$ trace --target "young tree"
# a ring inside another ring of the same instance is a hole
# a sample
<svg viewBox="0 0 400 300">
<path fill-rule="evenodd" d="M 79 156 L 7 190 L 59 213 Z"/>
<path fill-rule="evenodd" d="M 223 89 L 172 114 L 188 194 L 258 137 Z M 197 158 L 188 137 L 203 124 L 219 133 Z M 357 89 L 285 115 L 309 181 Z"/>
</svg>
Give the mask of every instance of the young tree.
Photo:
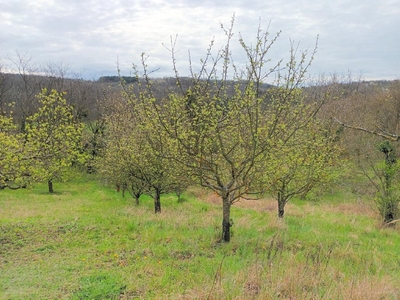
<svg viewBox="0 0 400 300">
<path fill-rule="evenodd" d="M 27 143 L 34 153 L 34 179 L 41 181 L 47 181 L 49 192 L 53 193 L 53 181 L 56 179 L 63 179 L 67 175 L 70 168 L 74 162 L 83 161 L 85 156 L 81 154 L 80 145 L 83 125 L 75 120 L 72 113 L 72 107 L 67 105 L 63 94 L 53 90 L 50 93 L 44 88 L 41 93 L 37 95 L 40 106 L 38 112 L 27 118 L 27 122 L 25 131 Z"/>
<path fill-rule="evenodd" d="M 378 149 L 384 156 L 384 161 L 383 165 L 380 165 L 380 168 L 375 170 L 380 170 L 380 172 L 376 172 L 380 180 L 380 187 L 377 194 L 376 198 L 377 206 L 381 215 L 383 218 L 385 223 L 389 223 L 400 217 L 400 211 L 399 207 L 400 199 L 400 195 L 398 192 L 398 179 L 399 167 L 397 159 L 396 148 L 387 140 L 379 144 Z"/>
<path fill-rule="evenodd" d="M 161 203 L 160 198 L 162 194 L 173 192 L 185 182 L 182 178 L 182 168 L 177 169 L 177 166 L 167 159 L 164 154 L 168 152 L 169 146 L 165 135 L 159 135 L 163 132 L 154 127 L 151 127 L 149 122 L 142 118 L 142 107 L 137 98 L 134 92 L 126 91 L 122 99 L 114 99 L 110 106 L 109 113 L 106 117 L 107 129 L 107 145 L 104 151 L 103 155 L 98 164 L 100 172 L 107 178 L 113 177 L 113 183 L 121 186 L 125 185 L 130 193 L 136 198 L 137 203 L 141 194 L 145 192 L 153 197 L 155 213 L 161 213 Z"/>
<path fill-rule="evenodd" d="M 120 147 L 120 143 L 113 143 L 111 139 L 108 139 L 108 144 L 102 153 L 102 155 L 97 158 L 96 168 L 103 179 L 105 179 L 108 184 L 111 184 L 116 187 L 118 192 L 122 188 L 123 197 L 126 190 L 134 197 L 136 205 L 139 205 L 139 198 L 146 190 L 146 183 L 132 175 L 136 172 L 135 165 L 130 162 L 130 152 L 126 148 Z"/>
<path fill-rule="evenodd" d="M 384 140 L 374 144 L 374 152 L 367 156 L 360 156 L 359 166 L 364 174 L 369 180 L 369 182 L 374 189 L 375 195 L 375 200 L 378 211 L 382 218 L 384 223 L 389 224 L 400 217 L 400 210 L 399 205 L 400 201 L 399 186 L 400 181 L 399 180 L 399 165 L 397 157 L 397 150 L 393 143 L 388 140 Z"/>
<path fill-rule="evenodd" d="M 230 29 L 224 29 L 227 39 L 225 46 L 214 57 L 211 52 L 211 46 L 201 64 L 199 73 L 191 73 L 191 85 L 185 89 L 181 82 L 176 65 L 174 43 L 171 43 L 171 51 L 177 84 L 181 94 L 172 93 L 157 102 L 153 97 L 142 97 L 145 119 L 153 123 L 150 127 L 157 128 L 157 132 L 167 132 L 171 149 L 167 155 L 171 161 L 176 161 L 190 170 L 190 175 L 194 176 L 202 186 L 209 188 L 221 197 L 222 207 L 222 241 L 230 242 L 232 225 L 230 213 L 232 204 L 242 198 L 250 198 L 265 191 L 266 187 L 261 184 L 265 169 L 269 165 L 268 154 L 278 139 L 286 142 L 293 134 L 304 126 L 316 113 L 318 106 L 309 109 L 301 105 L 301 98 L 293 96 L 300 86 L 314 53 L 307 60 L 307 53 L 302 53 L 299 61 L 296 60 L 296 50 L 292 45 L 290 58 L 285 73 L 279 72 L 281 61 L 267 68 L 268 59 L 267 55 L 279 34 L 270 40 L 269 33 L 259 29 L 254 47 L 248 46 L 241 37 L 240 42 L 248 58 L 247 71 L 241 72 L 233 62 L 230 47 L 233 35 L 233 20 Z M 275 71 L 277 78 L 276 84 L 283 92 L 280 97 L 268 99 L 262 85 L 263 80 Z M 302 122 L 297 124 L 297 118 L 291 118 L 291 111 L 297 111 L 297 115 L 301 115 Z M 146 64 L 143 60 L 146 81 L 150 82 L 146 71 Z M 151 90 L 153 85 L 148 84 L 146 89 Z M 235 81 L 228 80 L 231 73 Z M 189 69 L 193 70 L 191 60 Z"/>
<path fill-rule="evenodd" d="M 335 167 L 338 163 L 341 149 L 337 143 L 338 136 L 324 129 L 323 125 L 316 120 L 312 120 L 303 127 L 295 132 L 286 143 L 282 144 L 278 143 L 271 152 L 269 160 L 271 164 L 266 173 L 267 179 L 270 183 L 268 192 L 274 196 L 278 203 L 278 217 L 283 218 L 285 210 L 285 206 L 294 196 L 299 195 L 303 196 L 317 186 L 330 181 L 335 177 Z"/>
<path fill-rule="evenodd" d="M 15 125 L 11 116 L 6 116 L 0 113 L 0 186 L 0 190 L 5 188 L 16 189 L 26 186 L 29 182 L 30 174 L 29 153 L 26 149 L 24 142 L 23 135 L 17 131 L 17 127 Z"/>
</svg>

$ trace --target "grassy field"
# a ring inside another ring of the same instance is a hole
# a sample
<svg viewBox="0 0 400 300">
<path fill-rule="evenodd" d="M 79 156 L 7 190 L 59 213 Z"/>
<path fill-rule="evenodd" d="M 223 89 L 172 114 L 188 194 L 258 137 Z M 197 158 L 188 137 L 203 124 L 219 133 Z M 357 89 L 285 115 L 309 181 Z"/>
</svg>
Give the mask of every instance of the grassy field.
<svg viewBox="0 0 400 300">
<path fill-rule="evenodd" d="M 162 213 L 154 216 L 152 199 L 142 197 L 140 206 L 136 207 L 129 194 L 125 199 L 114 190 L 105 188 L 94 179 L 84 178 L 73 182 L 55 184 L 56 193 L 51 195 L 46 192 L 46 185 L 39 185 L 32 189 L 12 191 L 0 191 L 0 299 L 400 299 L 400 229 L 382 227 L 370 203 L 344 191 L 340 194 L 328 195 L 318 202 L 296 200 L 288 204 L 285 219 L 276 219 L 276 202 L 269 200 L 240 202 L 233 207 L 232 216 L 234 221 L 232 242 L 228 244 L 218 243 L 222 213 L 218 200 L 204 191 L 196 190 L 184 195 L 185 201 L 178 203 L 174 195 L 162 197 Z"/>
</svg>

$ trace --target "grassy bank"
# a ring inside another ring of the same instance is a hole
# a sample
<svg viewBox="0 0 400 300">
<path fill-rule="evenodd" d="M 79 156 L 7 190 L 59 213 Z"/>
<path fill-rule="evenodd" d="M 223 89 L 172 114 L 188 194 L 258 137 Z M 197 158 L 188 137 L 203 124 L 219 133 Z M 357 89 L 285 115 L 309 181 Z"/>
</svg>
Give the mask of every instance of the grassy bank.
<svg viewBox="0 0 400 300">
<path fill-rule="evenodd" d="M 162 197 L 162 213 L 154 216 L 152 199 L 142 196 L 140 207 L 127 195 L 125 199 L 116 191 L 105 188 L 94 179 L 82 179 L 71 183 L 55 184 L 56 194 L 48 195 L 45 185 L 38 185 L 34 189 L 11 191 L 0 191 L 0 299 L 398 299 L 400 295 L 400 230 L 396 228 L 382 228 L 369 203 L 363 200 L 338 194 L 317 202 L 294 201 L 288 205 L 285 220 L 277 220 L 274 201 L 242 202 L 233 208 L 232 215 L 234 223 L 232 243 L 219 244 L 221 209 L 215 198 L 201 191 L 184 195 L 185 201 L 178 203 L 175 196 Z"/>
</svg>

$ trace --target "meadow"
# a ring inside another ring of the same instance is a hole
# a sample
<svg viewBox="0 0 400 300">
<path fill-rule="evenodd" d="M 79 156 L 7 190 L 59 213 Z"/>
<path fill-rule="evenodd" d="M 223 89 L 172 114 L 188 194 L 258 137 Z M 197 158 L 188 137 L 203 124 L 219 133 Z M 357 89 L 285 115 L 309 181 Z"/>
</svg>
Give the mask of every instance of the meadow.
<svg viewBox="0 0 400 300">
<path fill-rule="evenodd" d="M 185 193 L 179 203 L 175 195 L 162 196 L 162 213 L 154 215 L 153 199 L 144 195 L 139 206 L 134 206 L 134 200 L 127 194 L 124 199 L 115 189 L 104 187 L 96 178 L 82 177 L 70 182 L 55 184 L 55 194 L 49 194 L 45 184 L 26 189 L 0 191 L 0 299 L 400 299 L 400 227 L 383 227 L 371 201 L 345 189 L 325 194 L 317 201 L 295 199 L 287 205 L 285 219 L 277 219 L 276 201 L 269 199 L 239 202 L 232 207 L 233 235 L 230 243 L 220 243 L 221 213 L 220 201 L 206 191 L 196 188 Z"/>
</svg>

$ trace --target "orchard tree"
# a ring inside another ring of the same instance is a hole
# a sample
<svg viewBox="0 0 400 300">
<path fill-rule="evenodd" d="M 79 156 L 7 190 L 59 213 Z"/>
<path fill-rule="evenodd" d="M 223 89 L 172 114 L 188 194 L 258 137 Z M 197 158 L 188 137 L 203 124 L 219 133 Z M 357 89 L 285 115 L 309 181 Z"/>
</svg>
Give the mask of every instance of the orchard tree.
<svg viewBox="0 0 400 300">
<path fill-rule="evenodd" d="M 127 103 L 119 98 L 112 101 L 109 99 L 107 114 L 104 118 L 105 126 L 104 146 L 100 150 L 99 155 L 95 155 L 96 161 L 95 166 L 100 175 L 107 183 L 113 185 L 119 192 L 122 188 L 123 197 L 126 190 L 135 198 L 136 205 L 139 205 L 139 199 L 146 189 L 145 182 L 130 175 L 136 172 L 136 166 L 132 163 L 131 158 L 135 150 L 131 146 L 137 142 L 131 135 L 131 127 L 133 123 L 133 116 L 130 110 L 126 109 Z"/>
<path fill-rule="evenodd" d="M 143 116 L 142 107 L 133 91 L 126 91 L 123 98 L 113 102 L 106 118 L 107 128 L 107 145 L 104 151 L 103 155 L 98 164 L 100 172 L 107 178 L 113 177 L 115 184 L 126 187 L 131 194 L 135 197 L 137 204 L 141 194 L 145 193 L 153 196 L 155 213 L 161 213 L 161 195 L 167 193 L 173 192 L 185 182 L 182 168 L 167 159 L 164 154 L 169 152 L 169 145 L 165 133 L 154 127 L 146 120 L 140 118 Z"/>
<path fill-rule="evenodd" d="M 50 93 L 44 88 L 41 93 L 37 95 L 38 101 L 40 105 L 38 112 L 26 119 L 27 122 L 25 131 L 27 144 L 32 150 L 34 154 L 34 179 L 41 181 L 47 181 L 49 192 L 53 194 L 53 181 L 57 179 L 64 179 L 68 174 L 72 165 L 77 162 L 84 162 L 85 156 L 81 154 L 81 138 L 83 126 L 80 122 L 76 121 L 73 117 L 72 107 L 67 104 L 63 94 L 53 90 Z"/>
<path fill-rule="evenodd" d="M 122 188 L 122 196 L 124 197 L 126 189 L 135 200 L 135 204 L 139 206 L 139 198 L 146 190 L 146 183 L 132 175 L 136 170 L 135 165 L 131 164 L 129 150 L 126 148 L 122 148 L 119 144 L 115 144 L 110 139 L 107 146 L 104 150 L 101 156 L 98 157 L 96 169 L 97 169 L 100 175 L 107 183 L 113 185 L 119 192 Z"/>
<path fill-rule="evenodd" d="M 265 174 L 267 182 L 269 180 L 269 187 L 268 191 L 277 200 L 278 206 L 278 217 L 283 218 L 285 210 L 285 206 L 294 196 L 299 195 L 303 196 L 319 185 L 332 181 L 335 177 L 335 170 L 338 166 L 341 149 L 338 144 L 338 132 L 331 133 L 319 122 L 314 118 L 296 131 L 292 135 L 288 140 L 278 140 L 276 144 L 270 153 L 268 159 L 270 166 Z M 298 120 L 294 126 L 299 126 L 302 120 Z M 289 129 L 288 132 L 294 132 Z M 296 118 L 293 114 L 292 118 Z"/>
<path fill-rule="evenodd" d="M 240 70 L 234 63 L 231 47 L 233 40 L 233 19 L 230 28 L 226 29 L 222 26 L 227 38 L 226 44 L 216 55 L 212 54 L 212 43 L 196 74 L 190 59 L 191 83 L 188 88 L 184 88 L 177 69 L 175 43 L 171 41 L 171 51 L 177 86 L 180 92 L 171 92 L 168 96 L 157 101 L 152 97 L 142 97 L 145 119 L 152 123 L 151 127 L 168 134 L 170 146 L 169 159 L 177 162 L 189 170 L 189 174 L 195 178 L 199 184 L 210 189 L 221 197 L 222 209 L 222 241 L 229 242 L 231 237 L 231 205 L 242 198 L 253 199 L 268 189 L 264 181 L 266 169 L 273 165 L 268 159 L 268 155 L 278 140 L 287 143 L 293 135 L 312 119 L 318 109 L 319 105 L 312 104 L 303 106 L 300 98 L 295 95 L 301 84 L 315 51 L 308 57 L 306 52 L 301 53 L 298 61 L 296 48 L 291 45 L 289 61 L 285 66 L 281 66 L 281 60 L 269 66 L 269 52 L 280 33 L 270 39 L 269 33 L 259 28 L 254 45 L 249 47 L 241 36 L 239 41 L 247 57 L 247 65 L 245 70 Z M 283 91 L 278 98 L 268 98 L 262 84 L 273 72 L 276 77 L 276 85 Z M 147 72 L 146 61 L 142 60 L 147 91 L 152 89 Z M 298 118 L 291 118 L 296 114 L 301 116 L 302 123 L 297 123 Z M 234 75 L 234 81 L 228 79 Z"/>
<path fill-rule="evenodd" d="M 149 140 L 150 134 L 157 135 L 151 129 L 138 126 L 135 136 L 139 143 L 135 143 L 136 148 L 129 161 L 134 165 L 134 171 L 129 175 L 138 180 L 144 182 L 146 187 L 146 193 L 151 195 L 154 200 L 155 213 L 161 213 L 161 195 L 174 192 L 180 187 L 186 187 L 181 184 L 185 182 L 183 179 L 185 175 L 181 166 L 181 168 L 175 163 L 166 158 L 169 153 L 169 146 L 165 139 L 157 140 L 153 139 Z"/>
<path fill-rule="evenodd" d="M 0 186 L 0 190 L 5 188 L 16 189 L 26 186 L 29 182 L 30 175 L 29 152 L 24 144 L 23 135 L 17 131 L 17 128 L 11 116 L 6 116 L 0 113 Z"/>
</svg>

